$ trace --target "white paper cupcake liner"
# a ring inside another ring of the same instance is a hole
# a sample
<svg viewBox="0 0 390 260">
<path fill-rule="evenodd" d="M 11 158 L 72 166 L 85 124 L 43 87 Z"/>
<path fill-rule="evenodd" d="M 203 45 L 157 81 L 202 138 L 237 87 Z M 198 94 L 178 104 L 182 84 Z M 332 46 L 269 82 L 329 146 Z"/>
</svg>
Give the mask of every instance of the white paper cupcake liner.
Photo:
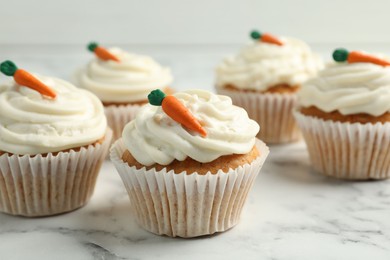
<svg viewBox="0 0 390 260">
<path fill-rule="evenodd" d="M 309 155 L 314 169 L 326 175 L 338 178 L 345 179 L 365 180 L 366 179 L 382 179 L 390 177 L 390 123 L 363 124 L 359 123 L 349 123 L 335 122 L 330 120 L 326 120 L 304 115 L 296 110 L 295 116 L 301 129 L 308 148 Z"/>
<path fill-rule="evenodd" d="M 231 97 L 234 104 L 244 108 L 248 113 L 249 117 L 259 123 L 260 127 L 260 131 L 257 137 L 267 143 L 273 144 L 293 142 L 298 140 L 302 137 L 300 131 L 293 116 L 293 110 L 297 104 L 297 98 L 295 94 L 284 94 L 262 93 L 258 93 L 238 91 L 229 90 L 221 88 L 217 88 L 217 93 Z"/>
<path fill-rule="evenodd" d="M 118 105 L 120 106 L 113 105 L 105 106 L 104 108 L 108 126 L 113 130 L 113 138 L 112 140 L 114 141 L 118 139 L 122 136 L 122 132 L 125 125 L 133 119 L 134 119 L 136 114 L 138 111 L 142 106 L 143 105 L 130 104 L 128 105 Z"/>
<path fill-rule="evenodd" d="M 247 195 L 269 152 L 268 147 L 262 142 L 258 140 L 256 144 L 261 155 L 251 163 L 231 170 L 227 173 L 220 171 L 216 174 L 209 173 L 202 175 L 195 173 L 188 175 L 184 172 L 175 174 L 173 170 L 168 172 L 164 169 L 160 171 L 152 169 L 147 171 L 143 168 L 138 170 L 134 167 L 129 167 L 121 158 L 126 149 L 123 144 L 122 139 L 118 139 L 111 148 L 110 157 L 121 177 L 128 192 L 133 210 L 138 224 L 150 232 L 161 235 L 185 237 L 193 237 L 211 234 L 228 230 L 238 223 Z"/>
<path fill-rule="evenodd" d="M 78 151 L 72 150 L 55 154 L 50 153 L 44 156 L 40 155 L 32 156 L 26 155 L 22 156 L 18 155 L 11 155 L 7 153 L 0 156 L 0 211 L 10 214 L 32 217 L 45 216 L 58 214 L 74 210 L 84 205 L 90 198 L 94 190 L 96 179 L 102 163 L 105 158 L 111 143 L 112 132 L 109 128 L 106 133 L 104 141 L 100 144 L 89 145 L 88 147 L 83 147 Z"/>
</svg>

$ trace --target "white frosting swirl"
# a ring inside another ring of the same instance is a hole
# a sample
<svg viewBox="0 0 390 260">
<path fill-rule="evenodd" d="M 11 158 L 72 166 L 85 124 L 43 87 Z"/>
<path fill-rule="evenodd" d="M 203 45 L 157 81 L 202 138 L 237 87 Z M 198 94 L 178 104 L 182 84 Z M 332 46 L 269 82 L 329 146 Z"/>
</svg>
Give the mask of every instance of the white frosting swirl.
<svg viewBox="0 0 390 260">
<path fill-rule="evenodd" d="M 242 49 L 238 55 L 226 58 L 216 69 L 216 86 L 221 88 L 229 84 L 241 89 L 246 89 L 264 91 L 278 84 L 287 84 L 291 86 L 299 85 L 316 75 L 317 71 L 323 67 L 322 59 L 311 51 L 308 45 L 302 41 L 291 38 L 280 38 L 284 42 L 283 46 L 256 41 L 252 42 Z"/>
<path fill-rule="evenodd" d="M 107 126 L 106 120 L 103 107 L 99 99 L 94 95 L 88 91 L 77 88 L 69 83 L 59 79 L 35 75 L 39 79 L 58 93 L 56 99 L 52 99 L 46 98 L 36 91 L 26 87 L 21 86 L 14 82 L 0 87 L 0 150 L 16 154 L 28 154 L 32 155 L 42 153 L 56 152 L 93 143 L 104 136 Z"/>
<path fill-rule="evenodd" d="M 302 88 L 298 93 L 300 105 L 304 107 L 314 106 L 326 112 L 337 111 L 344 115 L 363 113 L 369 114 L 373 116 L 378 116 L 390 111 L 390 67 L 384 67 L 369 63 L 331 63 L 324 70 L 319 73 L 318 77 L 311 80 L 304 84 Z"/>
<path fill-rule="evenodd" d="M 254 121 L 248 118 L 247 112 L 242 108 L 232 105 L 232 100 L 226 96 L 212 94 L 211 92 L 199 90 L 191 90 L 174 94 L 191 112 L 201 123 L 207 132 L 207 137 L 203 137 L 196 133 L 190 132 L 163 112 L 162 108 L 150 105 L 147 105 L 140 109 L 135 119 L 126 125 L 123 131 L 123 139 L 126 147 L 138 162 L 146 166 L 149 166 L 155 163 L 166 165 L 170 163 L 175 159 L 182 161 L 189 157 L 197 161 L 204 163 L 212 161 L 223 155 L 248 153 L 253 147 L 255 143 L 255 137 L 259 130 L 259 125 Z"/>
<path fill-rule="evenodd" d="M 83 69 L 76 74 L 77 80 L 79 86 L 91 91 L 99 97 L 104 102 L 112 102 L 117 103 L 142 101 L 147 99 L 147 95 L 153 90 L 157 88 L 164 88 L 169 86 L 172 82 L 172 76 L 170 70 L 162 67 L 150 57 L 128 53 L 118 48 L 112 48 L 108 50 L 119 58 L 121 62 L 109 61 L 105 61 L 95 58 Z"/>
</svg>

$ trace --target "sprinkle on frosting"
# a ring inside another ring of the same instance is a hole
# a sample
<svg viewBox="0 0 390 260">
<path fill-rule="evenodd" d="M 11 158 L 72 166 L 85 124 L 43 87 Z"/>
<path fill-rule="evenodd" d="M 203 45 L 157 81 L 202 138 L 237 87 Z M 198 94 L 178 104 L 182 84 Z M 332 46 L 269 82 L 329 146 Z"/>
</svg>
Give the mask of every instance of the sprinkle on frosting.
<svg viewBox="0 0 390 260">
<path fill-rule="evenodd" d="M 97 57 L 105 61 L 111 60 L 116 62 L 120 62 L 120 59 L 110 52 L 105 48 L 101 46 L 100 46 L 95 42 L 93 42 L 88 45 L 88 50 L 95 53 Z"/>
<path fill-rule="evenodd" d="M 275 36 L 272 35 L 268 33 L 261 33 L 255 30 L 253 31 L 252 31 L 250 35 L 252 39 L 256 40 L 260 40 L 260 41 L 264 42 L 281 46 L 285 44 L 279 39 Z"/>
<path fill-rule="evenodd" d="M 148 96 L 149 104 L 156 106 L 161 106 L 164 112 L 174 120 L 189 129 L 199 133 L 203 136 L 207 136 L 207 133 L 196 118 L 190 112 L 175 96 L 171 95 L 166 96 L 165 93 L 158 89 L 152 91 Z"/>
<path fill-rule="evenodd" d="M 22 69 L 20 69 L 11 61 L 8 60 L 3 62 L 0 65 L 0 71 L 6 75 L 9 76 L 13 76 L 15 82 L 22 86 L 28 87 L 37 91 L 41 94 L 52 98 L 56 98 L 56 94 L 54 90 L 45 84 L 28 72 Z"/>
<path fill-rule="evenodd" d="M 390 66 L 390 62 L 388 60 L 382 59 L 373 55 L 368 54 L 363 52 L 355 51 L 353 51 L 349 52 L 348 50 L 341 48 L 334 50 L 332 57 L 333 55 L 333 59 L 337 62 L 343 62 L 347 61 L 349 63 L 359 63 L 361 62 L 366 63 L 370 63 L 382 66 Z"/>
<path fill-rule="evenodd" d="M 131 153 L 138 162 L 146 166 L 152 165 L 155 163 L 166 165 L 170 163 L 174 160 L 182 161 L 189 157 L 199 162 L 205 163 L 213 161 L 221 156 L 233 154 L 246 154 L 253 148 L 259 128 L 258 124 L 249 118 L 247 112 L 242 108 L 233 105 L 230 97 L 220 95 L 216 95 L 210 92 L 201 90 L 186 90 L 188 91 L 175 93 L 174 96 L 197 118 L 202 122 L 202 125 L 207 133 L 206 138 L 199 135 L 194 135 L 187 130 L 184 126 L 174 120 L 164 112 L 162 107 L 147 104 L 141 108 L 137 114 L 136 118 L 125 126 L 122 137 L 127 150 Z"/>
</svg>

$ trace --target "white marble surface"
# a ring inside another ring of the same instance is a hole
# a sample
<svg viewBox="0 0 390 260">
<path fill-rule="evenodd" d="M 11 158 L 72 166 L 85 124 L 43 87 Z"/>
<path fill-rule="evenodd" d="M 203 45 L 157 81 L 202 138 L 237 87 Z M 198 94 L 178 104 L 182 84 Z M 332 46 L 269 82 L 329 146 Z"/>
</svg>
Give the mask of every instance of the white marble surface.
<svg viewBox="0 0 390 260">
<path fill-rule="evenodd" d="M 178 259 L 267 259 L 274 260 L 311 259 L 390 259 L 390 181 L 352 182 L 339 181 L 322 176 L 311 170 L 304 143 L 291 144 L 293 145 L 272 146 L 270 155 L 255 183 L 243 212 L 240 224 L 228 232 L 208 237 L 188 239 L 162 237 L 151 234 L 138 227 L 135 221 L 125 189 L 111 162 L 105 162 L 101 171 L 93 197 L 87 206 L 71 213 L 53 217 L 30 219 L 0 214 L 0 259 Z M 194 87 L 212 89 L 212 77 L 215 64 L 226 52 L 234 50 L 235 46 L 213 47 L 194 47 L 160 48 L 140 46 L 133 48 L 146 53 L 152 53 L 163 63 L 171 66 L 176 77 L 176 89 Z M 69 78 L 73 70 L 88 59 L 88 55 L 74 47 L 48 47 L 30 46 L 31 53 L 24 47 L 2 46 L 0 50 L 0 60 L 12 59 L 22 67 L 46 74 Z"/>
</svg>

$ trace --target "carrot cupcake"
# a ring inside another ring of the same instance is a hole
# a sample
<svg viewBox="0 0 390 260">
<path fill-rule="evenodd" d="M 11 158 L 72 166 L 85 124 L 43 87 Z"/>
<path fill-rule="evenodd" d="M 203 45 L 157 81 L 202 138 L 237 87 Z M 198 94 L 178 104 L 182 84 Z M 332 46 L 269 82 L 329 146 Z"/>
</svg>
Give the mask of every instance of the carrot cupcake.
<svg viewBox="0 0 390 260">
<path fill-rule="evenodd" d="M 7 85 L 0 86 L 0 211 L 5 213 L 32 217 L 53 215 L 74 210 L 86 204 L 93 192 L 99 169 L 107 154 L 112 135 L 112 131 L 108 129 L 102 104 L 98 98 L 90 92 L 77 88 L 65 81 L 55 78 L 31 74 L 24 70 L 18 68 L 10 61 L 6 61 L 0 64 L 0 71 L 7 75 L 14 77 L 14 81 Z"/>
<path fill-rule="evenodd" d="M 304 135 L 313 167 L 321 173 L 338 178 L 362 180 L 367 179 L 382 179 L 390 177 L 390 155 L 389 151 L 390 141 L 390 63 L 387 59 L 356 51 L 349 52 L 344 49 L 338 49 L 333 54 L 336 63 L 331 64 L 321 71 L 317 77 L 307 82 L 298 93 L 300 106 L 295 115 Z"/>
<path fill-rule="evenodd" d="M 95 58 L 88 63 L 87 66 L 80 70 L 76 74 L 76 79 L 78 86 L 87 89 L 96 95 L 103 103 L 109 127 L 113 129 L 114 135 L 114 140 L 120 137 L 125 124 L 131 120 L 141 106 L 147 103 L 147 96 L 154 88 L 160 88 L 167 92 L 171 92 L 170 86 L 172 82 L 172 76 L 169 69 L 161 66 L 150 57 L 132 54 L 118 48 L 106 49 L 94 43 L 92 43 L 87 46 L 89 50 L 95 53 Z"/>
<path fill-rule="evenodd" d="M 282 37 L 278 38 L 266 33 L 262 34 L 254 30 L 250 36 L 255 40 L 243 48 L 238 55 L 225 58 L 216 70 L 216 88 L 218 93 L 230 96 L 234 104 L 243 107 L 248 111 L 249 117 L 257 121 L 262 127 L 258 137 L 268 143 L 283 143 L 295 141 L 300 138 L 300 133 L 292 114 L 292 110 L 296 104 L 296 93 L 303 82 L 316 75 L 318 70 L 322 68 L 322 60 L 310 50 L 309 46 L 302 41 L 292 38 Z"/>
<path fill-rule="evenodd" d="M 248 193 L 268 153 L 266 145 L 255 137 L 259 130 L 258 124 L 249 118 L 245 110 L 233 105 L 229 97 L 213 94 L 207 91 L 195 90 L 182 92 L 167 96 L 159 90 L 155 90 L 149 96 L 150 104 L 141 108 L 135 119 L 124 127 L 123 136 L 111 148 L 110 156 L 122 179 L 128 192 L 137 221 L 143 228 L 155 234 L 184 237 L 195 237 L 225 231 L 237 224 Z"/>
</svg>

